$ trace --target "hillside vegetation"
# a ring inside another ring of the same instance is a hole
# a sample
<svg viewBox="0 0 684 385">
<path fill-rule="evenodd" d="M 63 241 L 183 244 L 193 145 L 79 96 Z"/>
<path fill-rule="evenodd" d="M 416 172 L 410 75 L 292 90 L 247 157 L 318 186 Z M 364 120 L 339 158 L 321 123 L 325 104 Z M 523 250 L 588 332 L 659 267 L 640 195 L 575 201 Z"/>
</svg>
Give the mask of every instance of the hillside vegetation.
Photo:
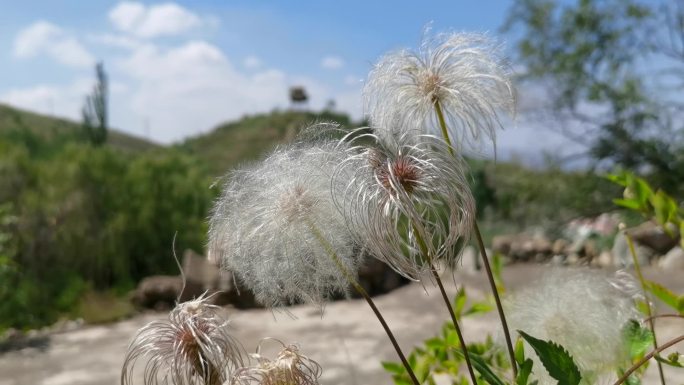
<svg viewBox="0 0 684 385">
<path fill-rule="evenodd" d="M 217 178 L 242 163 L 254 160 L 277 145 L 294 139 L 301 128 L 316 122 L 337 121 L 344 127 L 354 127 L 348 117 L 342 114 L 284 111 L 255 115 L 221 125 L 210 132 L 173 146 L 160 146 L 126 134 L 111 132 L 106 146 L 93 146 L 79 134 L 80 124 L 23 111 L 0 105 L 0 261 L 0 329 L 40 327 L 63 316 L 78 317 L 89 312 L 84 307 L 84 299 L 98 297 L 92 293 L 107 293 L 114 297 L 124 295 L 146 276 L 158 274 L 178 274 L 173 252 L 189 248 L 202 252 L 206 242 L 206 219 L 218 189 L 211 187 Z M 614 188 L 605 180 L 584 172 L 567 173 L 559 170 L 529 170 L 519 165 L 472 160 L 471 181 L 486 231 L 516 231 L 525 226 L 539 224 L 550 227 L 572 217 L 596 212 L 611 206 L 610 197 L 615 196 Z"/>
<path fill-rule="evenodd" d="M 59 141 L 74 141 L 81 129 L 81 124 L 69 120 L 38 114 L 2 104 L 0 104 L 0 137 L 9 137 L 16 141 L 26 141 L 30 146 L 30 141 L 39 139 L 52 142 Z M 159 147 L 150 141 L 114 130 L 110 130 L 108 141 L 109 147 L 127 151 L 143 151 Z M 32 139 L 31 134 L 37 137 Z"/>
</svg>

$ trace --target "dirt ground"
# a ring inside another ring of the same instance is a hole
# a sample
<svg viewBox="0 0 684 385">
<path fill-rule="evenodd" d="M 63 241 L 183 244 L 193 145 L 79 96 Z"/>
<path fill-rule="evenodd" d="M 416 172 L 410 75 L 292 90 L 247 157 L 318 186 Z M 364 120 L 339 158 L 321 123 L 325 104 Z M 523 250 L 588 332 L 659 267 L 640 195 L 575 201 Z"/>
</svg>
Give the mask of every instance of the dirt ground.
<svg viewBox="0 0 684 385">
<path fill-rule="evenodd" d="M 291 307 L 291 315 L 263 310 L 227 310 L 227 315 L 231 320 L 233 334 L 251 351 L 262 337 L 273 337 L 289 343 L 297 343 L 303 352 L 320 363 L 323 368 L 322 384 L 334 385 L 391 384 L 391 379 L 380 366 L 380 360 L 398 360 L 379 323 L 365 303 L 359 300 L 333 302 L 327 306 L 322 317 L 318 309 L 307 306 Z M 55 334 L 31 347 L 0 354 L 0 385 L 113 385 L 119 383 L 120 371 L 127 345 L 138 329 L 150 321 L 166 317 L 164 313 L 147 313 L 116 324 L 86 327 L 74 331 Z M 405 351 L 437 333 L 447 315 L 436 289 L 429 285 L 425 288 L 417 284 L 412 284 L 375 299 Z M 495 313 L 491 312 L 482 317 L 465 319 L 462 325 L 467 341 L 481 340 L 487 333 L 498 333 L 498 321 Z M 504 280 L 509 291 L 522 286 L 544 273 L 546 267 L 538 265 L 517 265 L 504 268 Z M 483 298 L 487 287 L 484 275 L 466 267 L 454 275 L 455 282 L 464 285 L 470 297 Z M 684 271 L 668 272 L 648 270 L 647 275 L 680 293 L 684 292 Z M 664 319 L 658 322 L 659 340 L 664 341 L 684 332 L 684 322 L 677 319 Z M 669 385 L 684 385 L 684 369 L 668 369 Z M 644 384 L 659 384 L 654 364 L 647 373 Z M 457 289 L 450 276 L 446 279 L 448 292 L 453 295 Z"/>
</svg>

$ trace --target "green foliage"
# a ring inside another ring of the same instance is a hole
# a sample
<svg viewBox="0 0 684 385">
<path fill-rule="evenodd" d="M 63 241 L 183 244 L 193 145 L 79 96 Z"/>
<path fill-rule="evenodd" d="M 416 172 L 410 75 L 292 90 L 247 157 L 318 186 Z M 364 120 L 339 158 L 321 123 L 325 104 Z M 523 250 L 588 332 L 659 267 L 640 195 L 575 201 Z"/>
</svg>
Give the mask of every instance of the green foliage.
<svg viewBox="0 0 684 385">
<path fill-rule="evenodd" d="M 680 237 L 680 243 L 684 248 L 684 208 L 663 190 L 654 190 L 646 180 L 637 176 L 630 172 L 624 171 L 607 176 L 608 179 L 624 188 L 623 198 L 614 199 L 614 204 L 639 213 L 648 219 L 656 221 L 670 237 Z M 677 295 L 656 282 L 646 281 L 645 289 L 680 314 L 684 315 L 684 295 Z"/>
<path fill-rule="evenodd" d="M 520 330 L 518 332 L 533 349 L 551 377 L 558 380 L 558 385 L 578 385 L 582 378 L 578 368 L 570 354 L 561 346 L 551 341 L 544 341 L 531 336 Z"/>
<path fill-rule="evenodd" d="M 433 374 L 444 374 L 449 376 L 453 384 L 466 384 L 470 382 L 468 373 L 461 373 L 461 367 L 464 363 L 464 357 L 460 349 L 460 343 L 453 323 L 448 322 L 443 325 L 440 335 L 426 340 L 423 346 L 416 348 L 409 354 L 407 359 L 421 383 L 435 384 Z M 497 349 L 492 339 L 488 338 L 482 343 L 473 343 L 468 345 L 468 351 L 475 370 L 479 373 L 483 381 L 489 384 L 500 385 L 505 383 L 496 371 L 508 369 L 508 362 L 503 351 Z M 458 320 L 463 316 L 473 316 L 490 311 L 493 307 L 491 301 L 469 303 L 465 290 L 461 288 L 457 293 L 453 302 L 453 308 Z M 384 369 L 392 374 L 395 384 L 399 385 L 410 384 L 410 379 L 403 366 L 396 362 L 383 362 Z"/>
<path fill-rule="evenodd" d="M 114 289 L 123 293 L 145 276 L 156 274 L 176 274 L 177 269 L 173 256 L 173 240 L 177 232 L 176 245 L 181 250 L 189 248 L 201 250 L 205 242 L 205 218 L 215 193 L 209 188 L 211 181 L 201 163 L 192 157 L 174 150 L 153 151 L 136 155 L 115 150 L 108 147 L 95 147 L 77 142 L 66 143 L 61 149 L 33 156 L 30 148 L 5 140 L 0 142 L 0 164 L 0 176 L 4 182 L 0 187 L 0 199 L 12 205 L 14 222 L 5 232 L 13 244 L 14 254 L 2 258 L 3 278 L 0 282 L 0 327 L 38 327 L 56 320 L 60 314 L 69 313 L 78 306 L 84 294 L 92 290 Z"/>
<path fill-rule="evenodd" d="M 649 329 L 641 327 L 641 325 L 636 320 L 632 320 L 624 327 L 624 337 L 629 349 L 630 356 L 633 361 L 642 358 L 649 350 L 653 345 L 654 338 L 653 334 Z"/>
<path fill-rule="evenodd" d="M 484 183 L 492 190 L 493 200 L 477 201 L 479 213 L 485 213 L 484 225 L 489 228 L 495 227 L 496 232 L 518 232 L 529 226 L 543 226 L 552 231 L 563 226 L 571 219 L 584 216 L 595 216 L 606 211 L 604 210 L 611 205 L 611 199 L 618 193 L 619 188 L 591 172 L 585 171 L 565 171 L 555 168 L 540 170 L 530 169 L 514 163 L 504 163 L 472 162 L 473 174 L 483 170 L 486 177 L 473 179 L 473 190 L 482 189 L 476 184 Z M 501 228 L 502 223 L 515 225 L 517 228 Z"/>
</svg>

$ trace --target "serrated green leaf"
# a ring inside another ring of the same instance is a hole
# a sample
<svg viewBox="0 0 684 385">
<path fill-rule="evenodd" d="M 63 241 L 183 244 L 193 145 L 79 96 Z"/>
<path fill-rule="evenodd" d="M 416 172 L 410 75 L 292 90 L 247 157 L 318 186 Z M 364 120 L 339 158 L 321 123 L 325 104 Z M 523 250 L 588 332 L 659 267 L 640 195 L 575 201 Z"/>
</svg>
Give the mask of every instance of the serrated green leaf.
<svg viewBox="0 0 684 385">
<path fill-rule="evenodd" d="M 551 377 L 558 380 L 558 385 L 578 385 L 582 377 L 579 370 L 572 357 L 565 348 L 551 341 L 544 341 L 531 336 L 522 331 L 518 330 L 518 332 L 533 349 Z"/>
<path fill-rule="evenodd" d="M 654 338 L 653 334 L 649 329 L 642 327 L 636 320 L 630 320 L 625 326 L 623 330 L 623 335 L 627 344 L 632 360 L 638 359 L 644 356 L 649 349 L 653 346 Z"/>
<path fill-rule="evenodd" d="M 526 359 L 523 363 L 519 365 L 518 375 L 516 379 L 516 385 L 527 385 L 532 369 L 533 365 L 533 361 L 530 359 Z"/>
</svg>

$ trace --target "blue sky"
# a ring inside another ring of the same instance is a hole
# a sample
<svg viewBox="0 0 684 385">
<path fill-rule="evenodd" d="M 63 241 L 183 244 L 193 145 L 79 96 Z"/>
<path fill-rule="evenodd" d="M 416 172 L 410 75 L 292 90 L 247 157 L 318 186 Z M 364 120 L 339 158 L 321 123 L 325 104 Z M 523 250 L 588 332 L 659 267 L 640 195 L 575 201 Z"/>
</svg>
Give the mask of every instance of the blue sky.
<svg viewBox="0 0 684 385">
<path fill-rule="evenodd" d="M 504 42 L 510 37 L 497 34 L 510 6 L 511 1 L 404 1 L 382 2 L 360 1 L 222 1 L 215 0 L 162 2 L 113 1 L 0 1 L 0 72 L 0 101 L 39 112 L 79 119 L 81 105 L 93 82 L 95 61 L 102 60 L 110 77 L 111 97 L 111 123 L 116 128 L 166 144 L 209 130 L 220 123 L 247 114 L 288 107 L 287 88 L 293 85 L 304 85 L 310 93 L 312 108 L 319 108 L 333 98 L 339 110 L 346 111 L 356 118 L 361 118 L 360 91 L 365 77 L 373 62 L 386 51 L 418 45 L 424 27 L 430 22 L 434 31 L 456 30 L 487 32 Z M 501 148 L 522 152 L 529 149 L 554 151 L 553 146 L 563 145 L 563 140 L 549 133 L 546 141 L 528 129 L 510 128 L 499 141 Z"/>
</svg>

